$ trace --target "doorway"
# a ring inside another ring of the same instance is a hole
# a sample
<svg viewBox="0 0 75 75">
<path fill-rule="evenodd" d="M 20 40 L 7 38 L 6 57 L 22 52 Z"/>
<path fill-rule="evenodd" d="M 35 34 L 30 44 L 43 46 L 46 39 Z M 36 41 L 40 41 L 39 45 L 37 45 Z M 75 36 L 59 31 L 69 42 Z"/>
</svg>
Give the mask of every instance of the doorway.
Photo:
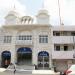
<svg viewBox="0 0 75 75">
<path fill-rule="evenodd" d="M 27 65 L 31 65 L 32 63 L 32 52 L 31 48 L 25 47 L 21 47 L 23 48 L 19 48 L 17 51 L 17 63 L 20 65 L 25 65 L 23 64 Z"/>
<path fill-rule="evenodd" d="M 11 62 L 11 55 L 10 51 L 3 51 L 1 57 L 2 55 L 2 62 L 1 63 L 2 67 L 7 68 Z"/>
<path fill-rule="evenodd" d="M 49 69 L 49 53 L 45 51 L 42 51 L 38 53 L 38 69 Z"/>
</svg>

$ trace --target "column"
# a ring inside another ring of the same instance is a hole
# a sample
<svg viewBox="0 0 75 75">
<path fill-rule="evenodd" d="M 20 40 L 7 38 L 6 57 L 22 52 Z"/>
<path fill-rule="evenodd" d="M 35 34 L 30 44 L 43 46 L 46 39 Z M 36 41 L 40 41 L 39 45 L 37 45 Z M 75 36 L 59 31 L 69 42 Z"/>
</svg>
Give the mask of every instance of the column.
<svg viewBox="0 0 75 75">
<path fill-rule="evenodd" d="M 11 61 L 12 63 L 16 63 L 17 62 L 16 51 L 15 45 L 16 43 L 16 36 L 17 32 L 15 30 L 13 33 L 12 41 L 11 54 Z"/>
<path fill-rule="evenodd" d="M 38 58 L 37 53 L 38 53 L 37 46 L 37 33 L 34 29 L 33 34 L 33 40 L 32 38 L 33 44 L 33 59 L 32 57 L 33 64 L 37 65 L 37 56 Z"/>
</svg>

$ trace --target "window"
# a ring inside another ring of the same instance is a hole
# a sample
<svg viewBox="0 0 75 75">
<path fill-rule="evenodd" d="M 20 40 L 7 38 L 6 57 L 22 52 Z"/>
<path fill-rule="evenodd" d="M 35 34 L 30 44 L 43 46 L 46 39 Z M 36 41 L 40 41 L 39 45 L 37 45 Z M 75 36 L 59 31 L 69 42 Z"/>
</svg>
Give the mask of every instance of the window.
<svg viewBox="0 0 75 75">
<path fill-rule="evenodd" d="M 32 40 L 32 36 L 30 35 L 26 35 L 28 36 L 19 36 L 19 40 Z"/>
<path fill-rule="evenodd" d="M 60 46 L 56 46 L 56 50 L 55 48 L 56 51 L 60 51 Z"/>
<path fill-rule="evenodd" d="M 40 35 L 39 38 L 39 43 L 48 43 L 48 35 Z"/>
<path fill-rule="evenodd" d="M 64 46 L 64 51 L 67 51 L 68 50 L 68 46 Z"/>
<path fill-rule="evenodd" d="M 60 36 L 60 32 L 58 32 L 57 31 L 56 36 Z"/>
<path fill-rule="evenodd" d="M 12 36 L 4 36 L 4 43 L 11 43 Z"/>
<path fill-rule="evenodd" d="M 74 36 L 75 36 L 75 32 L 71 32 L 71 35 Z"/>
<path fill-rule="evenodd" d="M 60 36 L 60 32 L 54 31 L 53 34 L 55 36 Z"/>
<path fill-rule="evenodd" d="M 67 34 L 70 32 L 64 31 L 63 32 L 63 36 L 69 36 Z"/>
</svg>

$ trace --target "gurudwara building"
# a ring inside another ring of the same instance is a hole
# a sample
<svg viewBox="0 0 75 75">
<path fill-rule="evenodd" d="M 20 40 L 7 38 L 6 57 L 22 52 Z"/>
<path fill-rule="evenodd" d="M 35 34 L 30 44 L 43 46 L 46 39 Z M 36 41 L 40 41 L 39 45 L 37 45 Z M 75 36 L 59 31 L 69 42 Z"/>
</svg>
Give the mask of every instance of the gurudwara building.
<svg viewBox="0 0 75 75">
<path fill-rule="evenodd" d="M 37 69 L 51 69 L 55 67 L 56 70 L 59 71 L 64 71 L 70 67 L 71 65 L 75 63 L 74 60 L 75 54 L 74 56 L 75 44 L 75 26 L 66 26 L 62 25 L 58 26 L 53 26 L 49 23 L 50 21 L 50 15 L 49 15 L 47 10 L 42 9 L 38 11 L 38 12 L 34 19 L 33 17 L 28 15 L 24 16 L 20 16 L 15 10 L 10 11 L 6 16 L 5 19 L 5 23 L 0 29 L 0 64 L 2 67 L 6 67 L 9 66 L 10 63 L 14 63 L 19 66 L 23 66 L 28 65 L 30 67 L 36 65 L 37 67 Z M 34 24 L 34 22 L 36 18 L 36 22 Z"/>
</svg>

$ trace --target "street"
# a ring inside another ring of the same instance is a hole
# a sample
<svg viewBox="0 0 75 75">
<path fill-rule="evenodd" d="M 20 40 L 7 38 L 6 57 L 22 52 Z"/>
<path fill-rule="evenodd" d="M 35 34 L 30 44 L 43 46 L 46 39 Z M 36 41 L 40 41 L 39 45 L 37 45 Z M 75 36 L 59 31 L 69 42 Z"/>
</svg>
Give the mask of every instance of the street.
<svg viewBox="0 0 75 75">
<path fill-rule="evenodd" d="M 21 71 L 23 72 L 19 71 L 15 71 L 17 72 L 7 70 L 3 72 L 0 72 L 0 75 L 44 75 L 42 74 L 46 75 L 61 75 L 59 73 L 53 74 L 48 73 L 46 74 L 46 71 L 43 71 L 43 74 L 41 70 L 39 71 L 42 73 L 36 73 L 32 74 L 32 71 Z M 37 72 L 38 72 L 38 71 L 37 70 Z M 48 71 L 47 70 L 47 72 L 48 72 Z"/>
</svg>

